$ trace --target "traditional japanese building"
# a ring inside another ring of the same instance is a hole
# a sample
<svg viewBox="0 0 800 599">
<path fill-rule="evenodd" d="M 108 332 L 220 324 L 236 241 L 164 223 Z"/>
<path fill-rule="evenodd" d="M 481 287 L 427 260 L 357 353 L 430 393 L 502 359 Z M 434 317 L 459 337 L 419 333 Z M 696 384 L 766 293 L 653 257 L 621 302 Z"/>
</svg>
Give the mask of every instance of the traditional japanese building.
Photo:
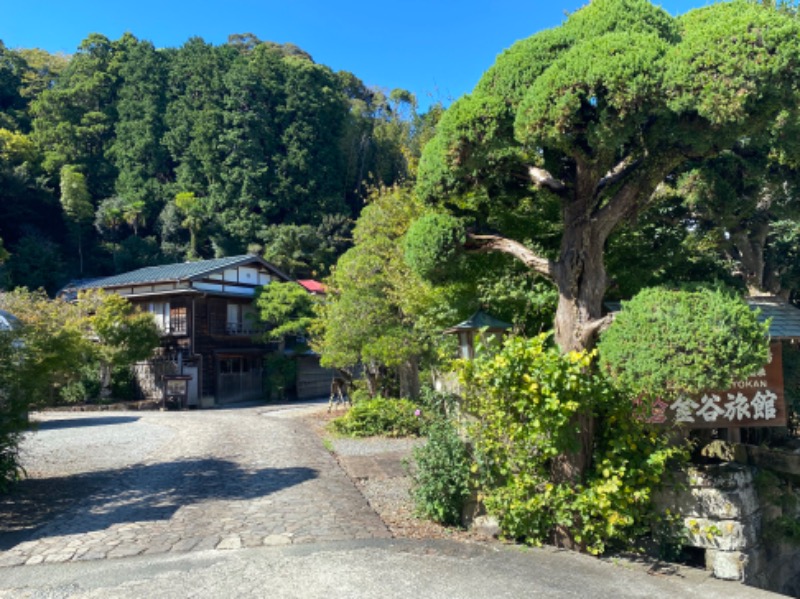
<svg viewBox="0 0 800 599">
<path fill-rule="evenodd" d="M 254 301 L 257 288 L 278 281 L 289 281 L 289 277 L 273 265 L 256 255 L 241 255 L 224 258 L 149 267 L 109 277 L 76 283 L 61 292 L 68 297 L 77 297 L 78 292 L 90 289 L 101 289 L 124 296 L 140 309 L 152 313 L 162 334 L 160 349 L 152 359 L 136 366 L 136 378 L 144 398 L 159 399 L 163 397 L 165 376 L 188 380 L 187 406 L 208 406 L 264 397 L 264 354 L 277 349 L 276 344 L 264 341 L 265 328 L 257 321 Z"/>
</svg>

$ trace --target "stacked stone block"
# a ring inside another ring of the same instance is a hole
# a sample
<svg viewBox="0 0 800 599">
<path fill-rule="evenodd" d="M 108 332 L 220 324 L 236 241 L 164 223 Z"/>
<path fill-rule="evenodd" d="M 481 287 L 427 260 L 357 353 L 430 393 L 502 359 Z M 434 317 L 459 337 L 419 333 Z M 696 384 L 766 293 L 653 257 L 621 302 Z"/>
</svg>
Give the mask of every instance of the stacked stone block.
<svg viewBox="0 0 800 599">
<path fill-rule="evenodd" d="M 728 580 L 746 581 L 750 570 L 749 565 L 755 558 L 753 551 L 758 544 L 762 527 L 762 512 L 754 482 L 754 468 L 733 463 L 691 468 L 673 485 L 664 489 L 657 500 L 658 506 L 680 515 L 686 528 L 685 545 L 705 549 L 707 568 L 713 571 L 715 577 Z"/>
</svg>

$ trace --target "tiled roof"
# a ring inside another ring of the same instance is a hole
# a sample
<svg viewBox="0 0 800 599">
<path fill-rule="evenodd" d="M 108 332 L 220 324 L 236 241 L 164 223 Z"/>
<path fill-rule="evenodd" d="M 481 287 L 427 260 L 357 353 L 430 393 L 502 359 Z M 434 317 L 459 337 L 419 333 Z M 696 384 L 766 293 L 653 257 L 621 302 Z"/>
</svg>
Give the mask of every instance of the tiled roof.
<svg viewBox="0 0 800 599">
<path fill-rule="evenodd" d="M 74 286 L 75 289 L 104 288 L 136 284 L 178 281 L 196 278 L 215 271 L 254 261 L 267 264 L 255 255 L 239 255 L 224 258 L 171 264 L 144 268 L 104 278 L 81 282 Z"/>
<path fill-rule="evenodd" d="M 796 338 L 800 338 L 800 310 L 793 305 L 774 297 L 764 297 L 762 298 L 748 298 L 747 302 L 751 309 L 759 309 L 760 313 L 758 317 L 761 322 L 771 318 L 770 327 L 770 337 L 774 339 Z"/>
</svg>

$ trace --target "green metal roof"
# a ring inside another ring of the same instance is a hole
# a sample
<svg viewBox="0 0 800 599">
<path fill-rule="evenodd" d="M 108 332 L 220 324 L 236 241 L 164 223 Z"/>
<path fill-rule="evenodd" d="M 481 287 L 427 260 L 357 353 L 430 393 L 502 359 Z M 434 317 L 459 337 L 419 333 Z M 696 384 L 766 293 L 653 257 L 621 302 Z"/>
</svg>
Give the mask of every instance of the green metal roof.
<svg viewBox="0 0 800 599">
<path fill-rule="evenodd" d="M 768 296 L 761 298 L 749 298 L 746 300 L 751 309 L 760 311 L 758 318 L 761 323 L 770 318 L 770 337 L 774 339 L 800 338 L 800 309 L 789 303 L 774 297 Z"/>
<path fill-rule="evenodd" d="M 476 330 L 486 328 L 490 330 L 502 330 L 511 328 L 512 325 L 496 318 L 481 310 L 478 310 L 468 319 L 444 331 L 445 334 L 454 333 L 464 330 Z"/>
<path fill-rule="evenodd" d="M 782 299 L 772 296 L 752 297 L 744 299 L 752 310 L 759 310 L 758 319 L 761 323 L 771 318 L 769 333 L 772 339 L 783 339 L 800 338 L 800 309 Z M 605 307 L 611 312 L 618 312 L 621 308 L 621 302 L 604 302 Z"/>
<path fill-rule="evenodd" d="M 108 277 L 81 282 L 73 286 L 75 290 L 95 288 L 104 288 L 151 283 L 179 281 L 195 279 L 217 271 L 252 262 L 258 262 L 283 278 L 288 278 L 276 268 L 257 256 L 253 255 L 240 255 L 223 258 L 171 264 L 144 268 Z"/>
</svg>

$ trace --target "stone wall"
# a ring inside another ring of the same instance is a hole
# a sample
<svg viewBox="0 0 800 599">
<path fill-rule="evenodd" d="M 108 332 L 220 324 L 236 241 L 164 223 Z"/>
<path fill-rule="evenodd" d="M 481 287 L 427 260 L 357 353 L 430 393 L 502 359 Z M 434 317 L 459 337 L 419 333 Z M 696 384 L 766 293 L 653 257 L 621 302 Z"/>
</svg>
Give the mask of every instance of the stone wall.
<svg viewBox="0 0 800 599">
<path fill-rule="evenodd" d="M 705 549 L 706 565 L 718 578 L 739 581 L 752 586 L 800 597 L 800 540 L 791 540 L 778 525 L 782 516 L 796 521 L 800 516 L 800 495 L 793 474 L 769 469 L 765 465 L 781 464 L 787 457 L 763 460 L 757 466 L 748 458 L 746 449 L 736 447 L 734 461 L 712 465 L 691 467 L 673 484 L 662 491 L 657 500 L 658 507 L 679 515 L 686 528 L 685 546 Z M 800 456 L 790 454 L 789 462 L 797 461 L 800 466 Z"/>
</svg>

